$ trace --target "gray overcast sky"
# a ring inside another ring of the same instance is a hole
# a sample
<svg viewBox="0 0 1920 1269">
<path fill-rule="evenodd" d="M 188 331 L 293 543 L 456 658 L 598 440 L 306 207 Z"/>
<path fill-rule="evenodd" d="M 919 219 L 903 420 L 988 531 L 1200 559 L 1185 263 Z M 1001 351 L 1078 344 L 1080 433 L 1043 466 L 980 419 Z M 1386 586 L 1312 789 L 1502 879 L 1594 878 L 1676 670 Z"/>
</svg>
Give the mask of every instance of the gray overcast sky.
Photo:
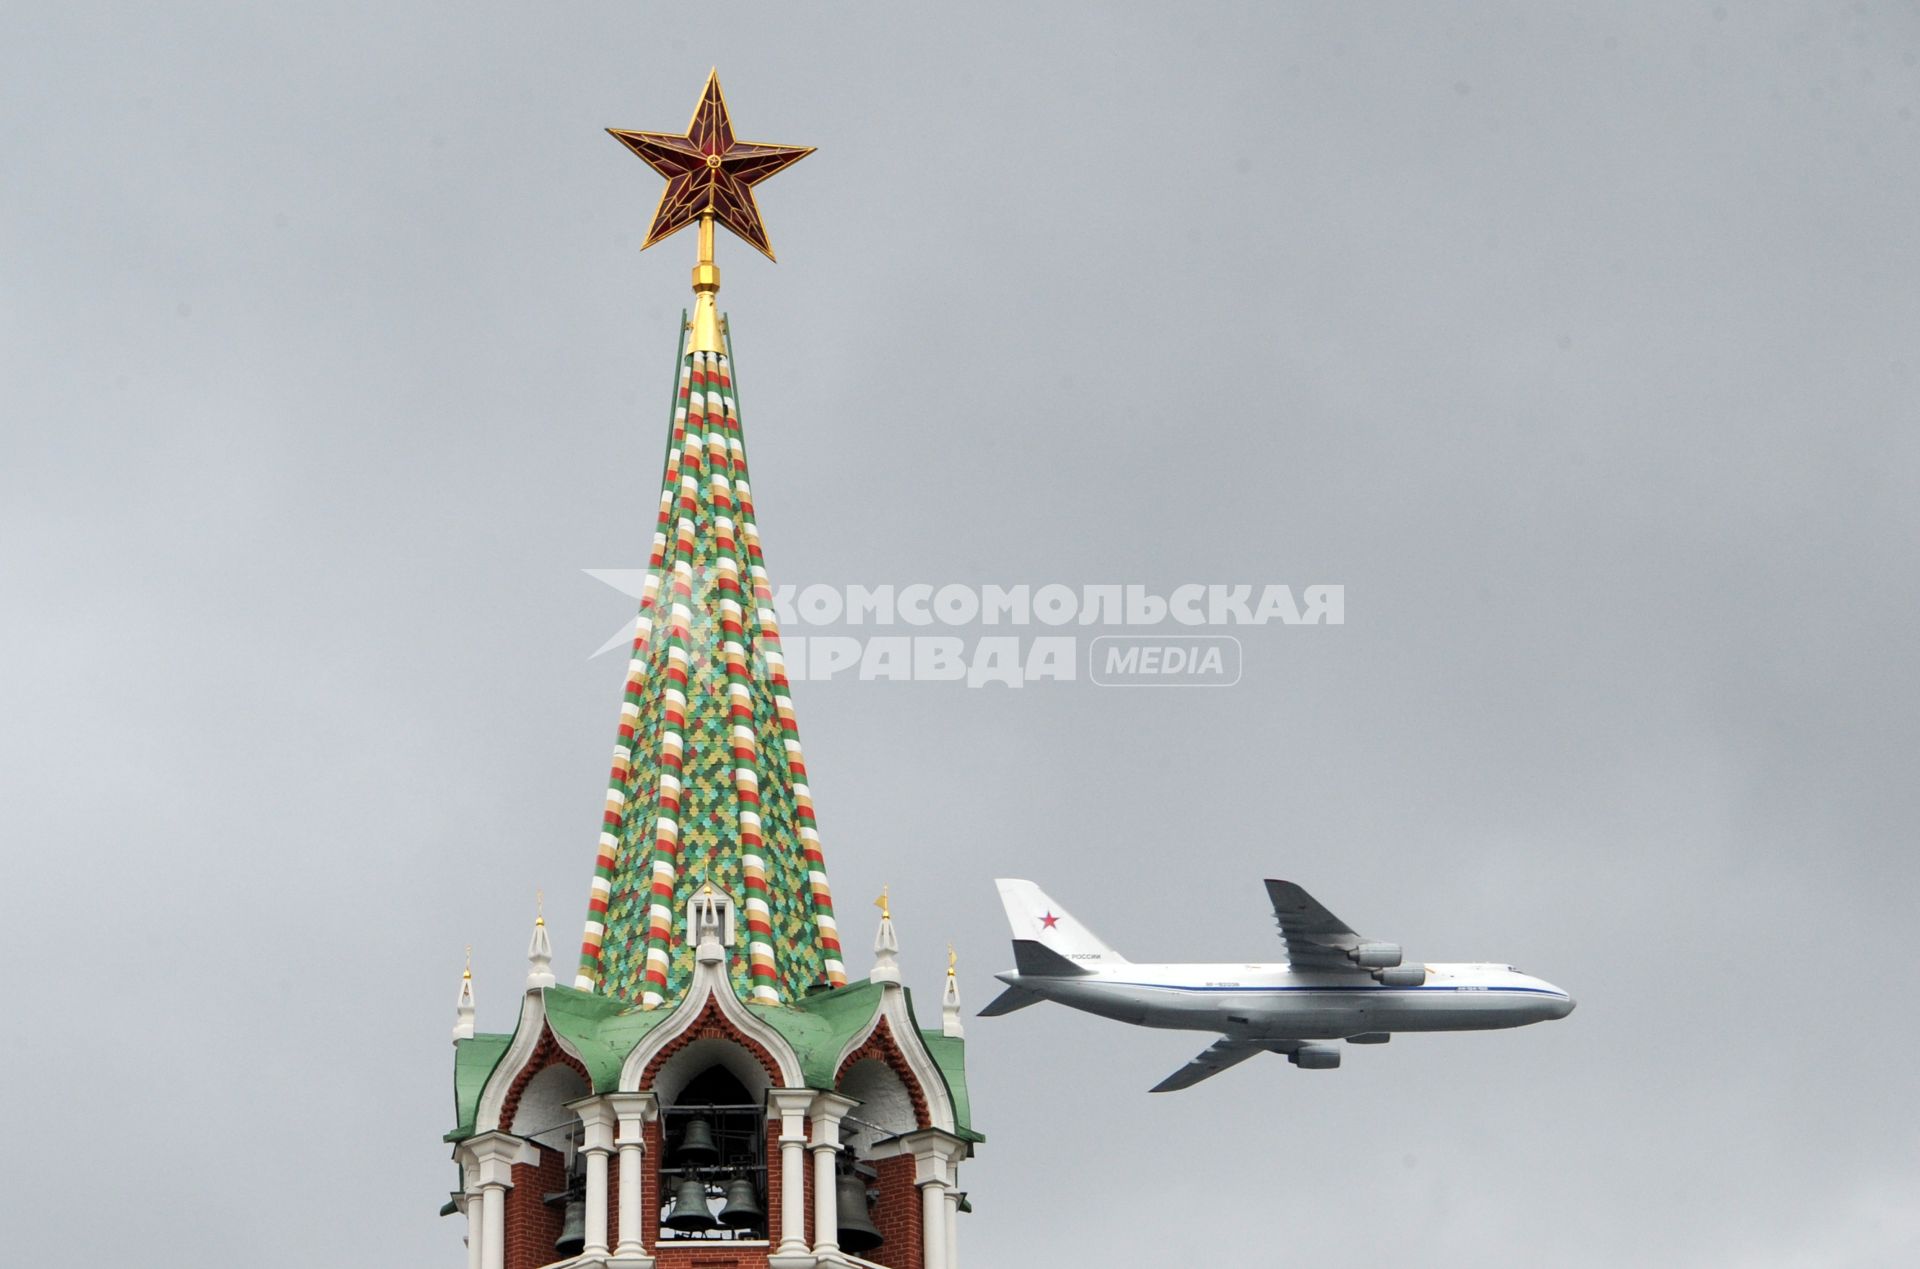
<svg viewBox="0 0 1920 1269">
<path fill-rule="evenodd" d="M 1143 1091 L 1207 1042 L 1047 1009 L 969 1023 L 979 1154 L 962 1252 L 974 1267 L 1297 1263 L 1882 1265 L 1920 1260 L 1911 966 L 1920 807 L 1915 641 L 1920 303 L 1920 12 L 1905 4 L 514 6 L 12 3 L 0 22 L 0 536 L 5 860 L 0 945 L 21 994 L 8 1026 L 0 1221 L 17 1264 L 460 1265 L 458 1221 L 444 1220 L 452 1008 L 463 944 L 474 943 L 483 1028 L 509 1027 L 536 887 L 567 942 L 584 908 L 623 658 L 588 658 L 631 603 L 580 570 L 643 563 L 692 242 L 636 252 L 660 182 L 601 128 L 678 129 L 716 63 L 742 135 L 821 148 L 761 190 L 780 266 L 722 242 L 769 566 L 780 582 L 1342 582 L 1347 625 L 1248 631 L 1246 678 L 1231 692 L 819 682 L 795 689 L 830 866 L 860 973 L 874 894 L 889 881 L 924 1019 L 953 937 L 972 1009 L 1010 959 L 990 877 L 1032 875 L 1135 958 L 1276 957 L 1261 877 L 1296 878 L 1357 926 L 1424 959 L 1505 959 L 1572 989 L 1582 1006 L 1567 1022 L 1507 1034 L 1407 1037 L 1320 1075 L 1262 1059 L 1173 1098 Z"/>
</svg>

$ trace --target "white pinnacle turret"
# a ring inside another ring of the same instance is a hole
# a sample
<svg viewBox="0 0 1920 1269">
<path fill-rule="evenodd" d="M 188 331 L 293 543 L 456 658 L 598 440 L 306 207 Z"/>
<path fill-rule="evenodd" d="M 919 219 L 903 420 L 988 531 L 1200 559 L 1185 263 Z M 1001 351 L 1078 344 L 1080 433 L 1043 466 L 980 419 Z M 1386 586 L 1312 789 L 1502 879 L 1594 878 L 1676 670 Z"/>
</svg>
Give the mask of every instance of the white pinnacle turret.
<svg viewBox="0 0 1920 1269">
<path fill-rule="evenodd" d="M 462 979 L 457 1005 L 457 1019 L 452 1031 L 452 1040 L 470 1039 L 474 1037 L 476 1011 L 472 984 L 471 961 L 471 946 L 467 950 L 467 960 Z"/>
<path fill-rule="evenodd" d="M 528 952 L 529 968 L 526 987 L 530 990 L 552 987 L 556 981 L 552 968 L 553 952 L 549 936 L 544 923 L 543 902 L 537 899 L 537 917 Z"/>
<path fill-rule="evenodd" d="M 961 1002 L 957 981 L 957 956 L 950 942 L 948 967 L 942 1003 L 943 1035 L 954 1038 L 962 1038 L 964 1034 L 960 1011 Z"/>
<path fill-rule="evenodd" d="M 901 982 L 901 974 L 897 963 L 898 941 L 891 918 L 887 888 L 883 887 L 882 895 L 874 902 L 881 910 L 881 917 L 874 945 L 875 959 L 869 978 L 873 982 L 898 986 Z"/>
<path fill-rule="evenodd" d="M 693 905 L 693 918 L 696 946 L 696 959 L 702 964 L 724 965 L 726 957 L 723 942 L 723 931 L 718 906 L 710 884 L 695 897 Z"/>
</svg>

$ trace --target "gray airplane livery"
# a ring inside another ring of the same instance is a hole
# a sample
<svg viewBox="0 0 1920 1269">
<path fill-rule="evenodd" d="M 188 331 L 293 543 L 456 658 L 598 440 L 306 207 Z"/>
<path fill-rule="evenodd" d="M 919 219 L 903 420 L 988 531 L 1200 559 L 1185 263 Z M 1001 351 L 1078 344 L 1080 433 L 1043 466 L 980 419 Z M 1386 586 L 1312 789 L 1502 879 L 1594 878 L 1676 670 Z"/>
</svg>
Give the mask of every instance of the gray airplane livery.
<svg viewBox="0 0 1920 1269">
<path fill-rule="evenodd" d="M 1363 939 L 1295 883 L 1271 879 L 1265 883 L 1285 950 L 1286 962 L 1269 964 L 1153 964 L 1129 962 L 1030 881 L 1000 878 L 996 883 L 1012 932 L 1016 970 L 996 975 L 1009 986 L 979 1016 L 997 1017 L 1045 1000 L 1138 1026 L 1220 1033 L 1222 1038 L 1151 1091 L 1164 1092 L 1187 1088 L 1258 1053 L 1277 1053 L 1304 1070 L 1338 1068 L 1343 1051 L 1335 1041 L 1357 1044 L 1387 1043 L 1393 1033 L 1501 1029 L 1567 1017 L 1575 1005 L 1568 992 L 1507 965 L 1483 963 L 1404 965 L 1399 946 Z"/>
</svg>

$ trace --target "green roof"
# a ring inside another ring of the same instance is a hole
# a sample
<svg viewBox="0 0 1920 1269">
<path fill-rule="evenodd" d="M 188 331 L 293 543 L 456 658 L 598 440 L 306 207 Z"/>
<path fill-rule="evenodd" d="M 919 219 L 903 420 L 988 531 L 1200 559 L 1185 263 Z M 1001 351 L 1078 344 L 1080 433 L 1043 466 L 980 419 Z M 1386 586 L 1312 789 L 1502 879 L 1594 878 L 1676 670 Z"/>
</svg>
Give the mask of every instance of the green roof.
<svg viewBox="0 0 1920 1269">
<path fill-rule="evenodd" d="M 616 1091 L 624 1061 L 649 1032 L 677 1013 L 673 1008 L 643 1009 L 616 998 L 556 985 L 543 990 L 547 1024 L 584 1062 L 595 1094 Z M 748 1007 L 774 1028 L 800 1057 L 804 1086 L 828 1091 L 834 1086 L 836 1060 L 881 1008 L 883 985 L 867 981 L 810 995 L 793 1004 Z M 472 1136 L 480 1093 L 514 1037 L 503 1034 L 484 1034 L 456 1042 L 455 1086 L 458 1126 L 445 1137 L 451 1142 Z M 971 1129 L 962 1040 L 916 1027 L 952 1096 L 959 1135 L 975 1141 L 985 1140 Z M 913 999 L 908 991 L 906 1001 L 911 1020 Z"/>
<path fill-rule="evenodd" d="M 985 1137 L 971 1128 L 970 1100 L 965 1078 L 964 1041 L 961 1037 L 950 1037 L 936 1029 L 922 1029 L 921 1034 L 923 1041 L 939 1068 L 952 1096 L 955 1112 L 958 1135 L 976 1142 L 984 1141 Z"/>
<path fill-rule="evenodd" d="M 556 986 L 545 989 L 544 998 L 548 1021 L 554 1032 L 580 1055 L 587 1068 L 593 1092 L 600 1093 L 617 1090 L 620 1072 L 626 1058 L 645 1036 L 674 1013 L 673 1009 L 643 1009 L 618 999 L 568 987 Z"/>
<path fill-rule="evenodd" d="M 455 1070 L 454 1075 L 457 1127 L 444 1138 L 449 1141 L 457 1141 L 472 1135 L 479 1097 L 489 1076 L 511 1043 L 511 1034 L 478 1034 L 455 1042 Z"/>
<path fill-rule="evenodd" d="M 853 1039 L 873 1018 L 880 1006 L 882 986 L 864 981 L 841 988 L 815 993 L 789 1006 L 756 1008 L 755 1012 L 783 1035 L 801 1058 L 803 1079 L 808 1087 L 830 1091 L 834 1084 L 836 1059 Z"/>
</svg>

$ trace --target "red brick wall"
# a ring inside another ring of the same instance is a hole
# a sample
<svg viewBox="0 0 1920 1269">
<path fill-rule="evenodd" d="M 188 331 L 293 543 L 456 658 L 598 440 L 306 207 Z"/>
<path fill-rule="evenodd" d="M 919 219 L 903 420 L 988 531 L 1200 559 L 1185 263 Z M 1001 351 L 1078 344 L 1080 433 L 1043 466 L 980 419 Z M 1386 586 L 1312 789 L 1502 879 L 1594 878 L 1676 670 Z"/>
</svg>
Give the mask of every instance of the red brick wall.
<svg viewBox="0 0 1920 1269">
<path fill-rule="evenodd" d="M 646 1144 L 644 1158 L 646 1175 L 643 1184 L 642 1218 L 644 1244 L 650 1251 L 658 1246 L 660 1227 L 660 1209 L 665 1197 L 660 1188 L 661 1182 L 659 1167 L 663 1148 L 663 1131 L 661 1123 L 656 1119 L 645 1125 L 644 1134 Z"/>
<path fill-rule="evenodd" d="M 768 1240 L 778 1245 L 782 1209 L 781 1182 L 780 1125 L 778 1116 L 770 1114 L 767 1118 L 763 1149 L 767 1164 L 762 1199 L 767 1215 Z"/>
<path fill-rule="evenodd" d="M 549 1206 L 543 1202 L 544 1196 L 565 1188 L 566 1178 L 564 1155 L 557 1151 L 536 1146 L 541 1160 L 537 1165 L 517 1164 L 511 1170 L 512 1187 L 506 1194 L 505 1230 L 506 1236 L 505 1269 L 537 1269 L 560 1258 L 554 1247 L 563 1223 L 563 1210 L 559 1205 Z"/>
<path fill-rule="evenodd" d="M 886 1240 L 882 1246 L 866 1254 L 864 1258 L 894 1269 L 922 1269 L 922 1217 L 919 1192 L 915 1184 L 915 1165 L 911 1156 L 898 1156 L 873 1162 L 878 1178 L 876 1200 L 871 1211 L 871 1219 Z"/>
<path fill-rule="evenodd" d="M 805 1181 L 805 1238 L 809 1247 L 815 1244 L 817 1236 L 814 1214 L 816 1210 L 815 1185 L 815 1176 L 811 1150 L 803 1150 Z M 807 1140 L 811 1143 L 813 1127 L 811 1117 L 807 1117 L 805 1128 Z"/>
<path fill-rule="evenodd" d="M 670 1244 L 653 1252 L 658 1269 L 762 1269 L 769 1264 L 770 1248 L 765 1246 L 745 1247 L 729 1247 L 724 1244 L 713 1244 L 703 1247 Z"/>
<path fill-rule="evenodd" d="M 608 1154 L 608 1198 L 607 1202 L 608 1244 L 610 1249 L 619 1247 L 619 1221 L 620 1169 L 619 1165 L 620 1151 L 616 1148 Z M 643 1203 L 647 1196 L 643 1188 Z"/>
</svg>

